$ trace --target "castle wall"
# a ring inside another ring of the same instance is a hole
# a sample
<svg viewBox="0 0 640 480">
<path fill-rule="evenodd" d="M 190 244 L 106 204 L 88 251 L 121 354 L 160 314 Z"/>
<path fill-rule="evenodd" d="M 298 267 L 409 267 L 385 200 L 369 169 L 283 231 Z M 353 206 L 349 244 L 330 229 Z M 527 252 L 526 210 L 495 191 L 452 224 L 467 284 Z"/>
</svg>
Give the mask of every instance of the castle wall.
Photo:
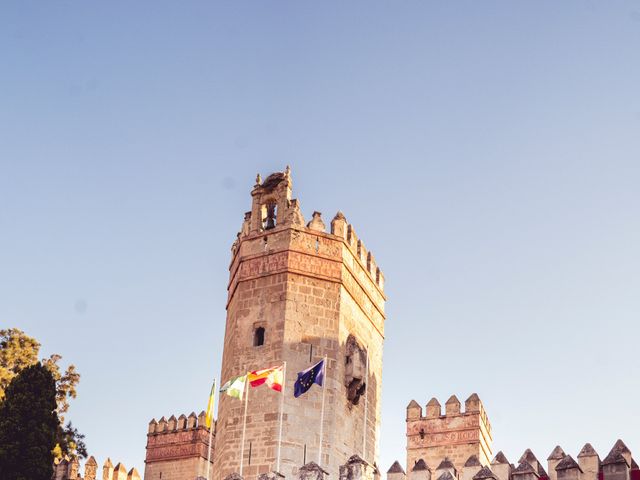
<svg viewBox="0 0 640 480">
<path fill-rule="evenodd" d="M 53 466 L 53 472 L 51 480 L 97 480 L 98 476 L 98 465 L 94 457 L 90 456 L 86 461 L 84 465 L 84 475 L 81 475 L 80 462 L 78 457 L 70 458 L 66 456 L 62 459 L 54 459 Z M 132 468 L 127 471 L 126 467 L 121 463 L 117 463 L 115 467 L 108 457 L 102 468 L 102 480 L 142 480 L 136 468 Z"/>
<path fill-rule="evenodd" d="M 173 480 L 194 479 L 200 476 L 206 479 L 206 459 L 198 458 L 187 458 L 183 459 L 177 459 L 155 462 L 146 466 L 145 467 L 144 480 Z"/>
</svg>

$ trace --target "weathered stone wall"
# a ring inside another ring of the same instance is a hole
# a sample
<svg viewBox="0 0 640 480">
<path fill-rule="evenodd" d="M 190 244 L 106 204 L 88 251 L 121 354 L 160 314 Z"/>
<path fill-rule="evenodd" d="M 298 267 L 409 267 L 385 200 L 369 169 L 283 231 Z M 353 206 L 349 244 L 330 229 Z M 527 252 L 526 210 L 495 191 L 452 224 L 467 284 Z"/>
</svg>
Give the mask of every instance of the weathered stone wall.
<svg viewBox="0 0 640 480">
<path fill-rule="evenodd" d="M 78 457 L 72 458 L 66 456 L 61 459 L 55 459 L 53 465 L 53 472 L 51 480 L 97 480 L 98 476 L 98 465 L 94 457 L 90 456 L 86 461 L 84 465 L 84 476 L 81 475 L 80 463 Z M 115 467 L 108 457 L 102 468 L 102 480 L 142 480 L 136 468 L 127 469 L 122 463 L 117 463 Z"/>
<path fill-rule="evenodd" d="M 426 415 L 422 415 L 422 409 L 416 402 L 412 401 L 407 410 L 407 466 L 409 470 L 421 458 L 426 462 L 427 466 L 434 471 L 442 460 L 446 457 L 453 463 L 456 469 L 461 470 L 469 456 L 476 455 L 481 465 L 488 465 L 492 455 L 491 446 L 492 442 L 491 427 L 482 403 L 474 393 L 465 403 L 465 411 L 461 410 L 460 403 L 454 395 L 446 403 L 446 413 L 442 415 L 440 403 L 433 398 L 426 407 Z"/>
<path fill-rule="evenodd" d="M 280 471 L 288 477 L 297 473 L 298 466 L 318 460 L 322 389 L 315 385 L 300 399 L 293 398 L 293 385 L 298 373 L 327 356 L 323 453 L 320 463 L 331 475 L 338 476 L 339 466 L 356 451 L 370 462 L 376 461 L 378 453 L 384 311 L 383 277 L 376 264 L 341 214 L 332 221 L 331 233 L 327 233 L 320 214 L 316 212 L 307 226 L 303 225 L 296 201 L 290 199 L 290 176 L 280 174 L 276 187 L 271 176 L 251 192 L 254 202 L 232 251 L 222 372 L 222 382 L 251 370 L 287 363 L 284 403 L 283 439 Z M 243 462 L 243 476 L 252 477 L 275 469 L 281 394 L 262 386 L 250 390 Z M 215 479 L 219 480 L 240 469 L 243 403 L 234 398 L 222 396 L 219 403 L 215 456 Z M 257 327 L 265 328 L 265 345 L 253 346 L 254 332 Z M 364 390 L 367 400 L 353 393 L 363 381 L 370 386 Z M 369 358 L 367 382 L 361 359 Z M 273 205 L 277 205 L 277 218 L 267 218 Z M 344 365 L 349 351 L 355 363 Z M 348 391 L 358 399 L 357 404 L 348 399 Z M 261 228 L 270 220 L 275 228 Z M 368 421 L 364 432 L 364 415 L 366 408 Z M 366 452 L 362 452 L 366 434 Z M 270 202 L 267 209 L 262 202 Z"/>
<path fill-rule="evenodd" d="M 209 438 L 210 433 L 205 424 L 205 416 L 203 411 L 197 418 L 194 412 L 187 417 L 182 414 L 177 420 L 173 415 L 168 421 L 162 418 L 157 422 L 153 419 L 149 425 L 146 450 L 144 480 L 186 480 L 206 475 Z"/>
<path fill-rule="evenodd" d="M 482 465 L 475 454 L 466 459 L 461 469 L 456 469 L 448 456 L 434 461 L 438 466 L 430 471 L 422 459 L 409 469 L 408 480 L 549 480 L 553 479 L 562 480 L 640 480 L 640 469 L 634 460 L 631 452 L 622 440 L 617 440 L 608 455 L 601 461 L 597 453 L 589 443 L 585 444 L 577 456 L 577 461 L 570 455 L 566 454 L 560 446 L 556 446 L 547 458 L 547 470 L 530 449 L 526 449 L 517 462 L 517 467 L 508 460 L 502 451 L 498 452 L 489 465 Z M 402 480 L 404 472 L 398 461 L 388 471 L 387 480 Z M 415 419 L 420 406 L 413 400 L 407 409 L 408 417 Z M 437 413 L 439 404 L 432 401 L 428 405 L 427 411 L 432 414 Z"/>
</svg>

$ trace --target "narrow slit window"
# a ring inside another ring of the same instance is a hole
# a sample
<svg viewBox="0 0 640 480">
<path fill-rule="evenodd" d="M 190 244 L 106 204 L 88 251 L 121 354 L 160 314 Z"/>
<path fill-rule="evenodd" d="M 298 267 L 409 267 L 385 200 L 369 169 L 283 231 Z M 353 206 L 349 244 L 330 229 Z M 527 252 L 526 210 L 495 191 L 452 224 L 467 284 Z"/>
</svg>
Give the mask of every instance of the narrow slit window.
<svg viewBox="0 0 640 480">
<path fill-rule="evenodd" d="M 265 337 L 265 329 L 262 327 L 257 327 L 254 332 L 254 337 L 253 346 L 260 346 L 264 345 Z"/>
</svg>

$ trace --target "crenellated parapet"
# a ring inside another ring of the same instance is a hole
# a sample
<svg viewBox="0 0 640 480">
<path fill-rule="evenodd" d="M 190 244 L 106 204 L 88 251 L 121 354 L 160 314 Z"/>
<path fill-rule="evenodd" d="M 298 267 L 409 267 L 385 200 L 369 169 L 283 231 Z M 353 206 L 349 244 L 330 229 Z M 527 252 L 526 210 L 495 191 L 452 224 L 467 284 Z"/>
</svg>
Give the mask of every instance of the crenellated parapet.
<svg viewBox="0 0 640 480">
<path fill-rule="evenodd" d="M 153 475 L 163 473 L 162 480 L 178 480 L 187 475 L 192 479 L 205 472 L 209 447 L 210 430 L 206 425 L 206 415 L 204 411 L 197 415 L 193 412 L 188 415 L 181 414 L 177 418 L 174 414 L 168 418 L 162 417 L 158 420 L 152 419 L 148 425 L 147 441 L 145 463 L 145 479 L 157 478 Z M 214 432 L 211 438 L 215 440 L 215 423 L 213 427 Z M 171 468 L 167 468 L 167 464 L 171 464 Z"/>
<path fill-rule="evenodd" d="M 434 472 L 445 456 L 449 459 L 458 471 L 463 471 L 465 464 L 470 457 L 474 456 L 480 466 L 488 465 L 492 454 L 492 432 L 488 416 L 478 395 L 474 393 L 464 403 L 464 409 L 457 397 L 453 395 L 445 402 L 444 409 L 437 399 L 433 398 L 426 404 L 425 409 L 413 399 L 409 404 L 406 412 L 407 432 L 407 465 L 412 466 L 421 458 L 430 470 Z M 471 480 L 472 475 L 468 467 L 465 476 L 465 480 Z"/>
<path fill-rule="evenodd" d="M 78 458 L 70 458 L 66 455 L 64 458 L 54 460 L 52 480 L 98 480 L 98 465 L 94 457 L 90 456 L 84 463 L 84 476 L 81 475 L 80 462 Z M 103 464 L 101 480 L 142 480 L 136 468 L 126 469 L 123 463 L 118 463 L 114 466 L 109 457 Z"/>
<path fill-rule="evenodd" d="M 442 458 L 437 468 L 432 472 L 423 458 L 418 459 L 413 466 L 409 466 L 409 480 L 417 479 L 419 475 L 442 480 L 450 479 L 457 480 L 629 480 L 640 480 L 640 470 L 630 451 L 622 440 L 618 440 L 603 461 L 589 443 L 585 444 L 576 457 L 565 453 L 561 446 L 556 446 L 547 458 L 547 470 L 529 448 L 525 450 L 515 465 L 508 460 L 502 451 L 498 452 L 489 465 L 482 465 L 475 455 L 471 455 L 465 462 L 461 470 L 456 470 L 448 457 Z M 400 472 L 405 472 L 399 463 L 395 462 L 389 471 L 400 479 Z"/>
<path fill-rule="evenodd" d="M 335 216 L 331 223 L 331 234 L 339 237 L 343 239 L 353 255 L 370 277 L 372 282 L 384 291 L 384 275 L 378 266 L 372 253 L 367 250 L 361 239 L 359 239 L 352 224 L 349 224 L 342 212 L 338 212 Z"/>
<path fill-rule="evenodd" d="M 206 426 L 206 415 L 204 411 L 197 415 L 193 412 L 188 416 L 182 414 L 177 418 L 173 415 L 167 419 L 163 416 L 157 421 L 153 418 L 148 425 L 148 434 L 155 434 L 175 432 L 188 431 L 199 428 L 209 430 Z"/>
<path fill-rule="evenodd" d="M 284 229 L 293 229 L 310 234 L 314 244 L 325 243 L 313 236 L 318 234 L 340 238 L 348 248 L 354 258 L 376 287 L 382 292 L 384 288 L 384 275 L 378 266 L 372 253 L 368 251 L 355 232 L 354 227 L 347 222 L 342 212 L 338 212 L 331 222 L 329 233 L 320 211 L 314 211 L 310 221 L 306 223 L 300 209 L 299 200 L 292 198 L 292 180 L 290 168 L 288 166 L 284 172 L 277 172 L 270 175 L 264 180 L 258 175 L 252 192 L 252 210 L 245 213 L 243 223 L 235 241 L 232 246 L 232 267 L 237 254 L 253 255 L 264 250 L 277 248 L 279 238 L 272 235 L 261 244 L 242 247 L 245 240 L 279 232 Z"/>
</svg>

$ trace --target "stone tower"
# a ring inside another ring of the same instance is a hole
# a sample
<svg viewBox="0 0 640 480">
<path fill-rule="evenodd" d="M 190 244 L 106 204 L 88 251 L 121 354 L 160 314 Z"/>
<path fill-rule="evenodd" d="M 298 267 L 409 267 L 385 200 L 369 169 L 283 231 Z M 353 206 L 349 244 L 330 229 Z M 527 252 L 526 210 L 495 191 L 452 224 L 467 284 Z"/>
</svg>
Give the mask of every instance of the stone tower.
<svg viewBox="0 0 640 480">
<path fill-rule="evenodd" d="M 192 412 L 188 417 L 183 414 L 177 418 L 173 415 L 167 420 L 163 417 L 158 421 L 151 419 L 148 428 L 144 476 L 144 480 L 191 480 L 206 474 L 210 432 L 206 425 L 205 418 L 205 412 L 201 412 L 199 416 Z"/>
<path fill-rule="evenodd" d="M 425 416 L 421 406 L 413 399 L 407 407 L 407 431 L 407 468 L 409 472 L 421 458 L 434 473 L 445 458 L 452 463 L 457 471 L 461 471 L 470 457 L 474 457 L 478 465 L 489 465 L 492 453 L 492 439 L 491 426 L 483 405 L 478 396 L 475 392 L 465 402 L 465 408 L 462 412 L 460 402 L 454 394 L 446 401 L 444 414 L 442 414 L 441 405 L 434 397 L 427 403 Z"/>
<path fill-rule="evenodd" d="M 297 373 L 326 357 L 324 438 L 320 465 L 333 476 L 338 477 L 339 467 L 355 452 L 372 464 L 378 457 L 384 312 L 383 274 L 340 211 L 333 219 L 328 233 L 320 212 L 314 212 L 311 221 L 305 225 L 298 201 L 292 198 L 292 180 L 288 166 L 286 171 L 272 174 L 263 181 L 258 177 L 251 193 L 253 207 L 245 215 L 241 230 L 232 248 L 221 381 L 257 369 L 286 364 L 285 390 L 282 395 L 263 386 L 250 390 L 243 461 L 243 475 L 248 478 L 275 470 L 281 398 L 284 394 L 281 473 L 288 477 L 296 473 L 299 466 L 318 459 L 322 389 L 315 385 L 302 398 L 293 398 L 293 387 Z M 219 480 L 239 470 L 244 404 L 237 399 L 222 394 L 219 404 L 214 457 L 214 479 Z"/>
</svg>

